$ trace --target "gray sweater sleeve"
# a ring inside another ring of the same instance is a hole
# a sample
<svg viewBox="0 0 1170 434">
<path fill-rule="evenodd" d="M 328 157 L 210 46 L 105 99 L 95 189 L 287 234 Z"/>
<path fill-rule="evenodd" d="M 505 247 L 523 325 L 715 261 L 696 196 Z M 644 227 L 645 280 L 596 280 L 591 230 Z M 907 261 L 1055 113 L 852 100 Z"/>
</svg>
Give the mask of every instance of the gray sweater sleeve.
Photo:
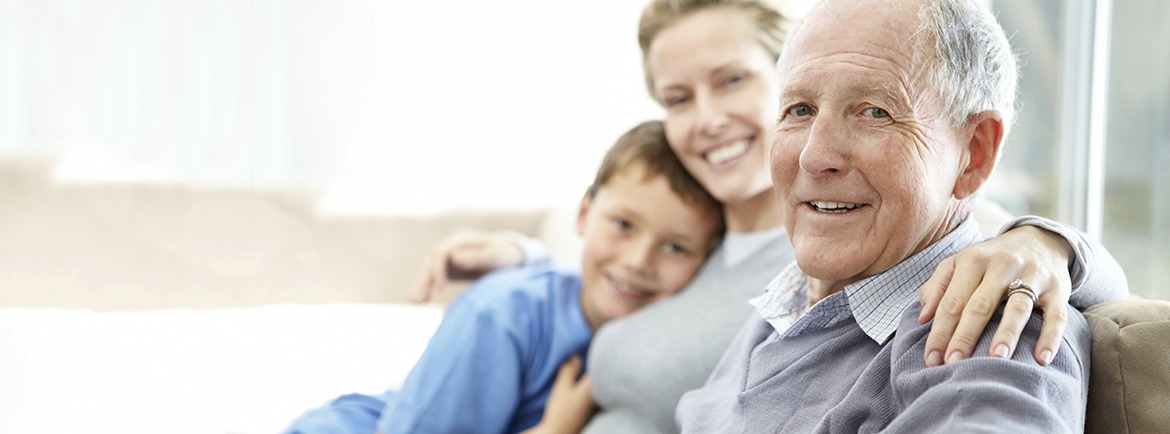
<svg viewBox="0 0 1170 434">
<path fill-rule="evenodd" d="M 1011 359 L 1002 359 L 988 356 L 995 327 L 987 327 L 971 358 L 937 367 L 925 367 L 922 356 L 930 326 L 916 324 L 918 309 L 915 303 L 902 318 L 901 325 L 892 342 L 894 355 L 890 371 L 895 401 L 901 412 L 885 430 L 890 432 L 941 433 L 968 432 L 1035 432 L 1070 433 L 1083 431 L 1090 365 L 1090 331 L 1082 315 L 1072 315 L 1061 348 L 1049 366 L 1041 366 L 1031 359 L 1041 325 L 1041 315 L 1034 312 L 1026 325 L 1018 348 Z M 1002 307 L 994 319 L 997 323 L 1002 313 Z"/>
<path fill-rule="evenodd" d="M 1072 293 L 1069 302 L 1072 306 L 1082 310 L 1103 302 L 1129 297 L 1129 289 L 1125 274 L 1120 265 L 1104 246 L 1069 225 L 1037 216 L 1021 216 L 1011 220 L 1000 230 L 1000 234 L 1023 225 L 1031 225 L 1047 230 L 1063 237 L 1073 249 L 1074 256 L 1070 262 L 1069 269 L 1072 285 Z"/>
</svg>

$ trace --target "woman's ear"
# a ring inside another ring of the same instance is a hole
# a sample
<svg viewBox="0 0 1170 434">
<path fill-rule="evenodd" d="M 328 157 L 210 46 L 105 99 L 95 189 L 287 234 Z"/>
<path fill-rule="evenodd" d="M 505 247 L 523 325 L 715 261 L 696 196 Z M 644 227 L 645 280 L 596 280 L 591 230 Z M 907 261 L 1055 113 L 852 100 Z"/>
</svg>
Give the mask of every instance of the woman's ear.
<svg viewBox="0 0 1170 434">
<path fill-rule="evenodd" d="M 592 193 L 588 190 L 583 196 L 580 202 L 577 218 L 576 227 L 578 235 L 583 237 L 585 229 L 587 225 L 588 212 L 592 201 Z"/>
<path fill-rule="evenodd" d="M 964 199 L 974 194 L 991 174 L 998 161 L 1004 137 L 1004 127 L 1002 117 L 998 111 L 989 110 L 971 116 L 969 126 L 971 136 L 964 150 L 966 163 L 957 179 L 952 194 L 958 199 Z"/>
</svg>

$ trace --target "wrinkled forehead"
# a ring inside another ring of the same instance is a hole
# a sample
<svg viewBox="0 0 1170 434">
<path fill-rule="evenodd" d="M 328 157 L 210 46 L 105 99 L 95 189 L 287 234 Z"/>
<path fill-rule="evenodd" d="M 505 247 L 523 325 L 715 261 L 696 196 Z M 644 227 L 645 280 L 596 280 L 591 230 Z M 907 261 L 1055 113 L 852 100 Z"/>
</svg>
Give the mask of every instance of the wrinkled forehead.
<svg viewBox="0 0 1170 434">
<path fill-rule="evenodd" d="M 782 55 L 781 61 L 803 57 L 847 53 L 875 54 L 890 58 L 901 55 L 908 62 L 916 62 L 926 55 L 933 56 L 933 36 L 923 23 L 925 6 L 921 0 L 822 0 L 793 31 Z"/>
<path fill-rule="evenodd" d="M 882 87 L 888 91 L 905 90 L 907 85 L 924 77 L 926 68 L 934 62 L 933 38 L 923 25 L 918 0 L 823 0 L 793 32 L 778 64 L 781 81 L 786 87 L 825 78 L 845 78 L 841 74 L 857 73 L 884 83 L 855 84 L 865 88 Z"/>
</svg>

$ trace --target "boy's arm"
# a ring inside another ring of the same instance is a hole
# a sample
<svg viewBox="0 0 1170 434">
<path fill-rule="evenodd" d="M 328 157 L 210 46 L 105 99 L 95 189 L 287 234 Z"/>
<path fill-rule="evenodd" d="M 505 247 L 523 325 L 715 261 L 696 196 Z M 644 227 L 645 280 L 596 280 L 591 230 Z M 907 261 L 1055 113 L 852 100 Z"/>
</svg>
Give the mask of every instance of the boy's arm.
<svg viewBox="0 0 1170 434">
<path fill-rule="evenodd" d="M 423 274 L 411 292 L 411 302 L 419 303 L 431 300 L 432 296 L 444 290 L 450 280 L 462 280 L 479 278 L 488 272 L 505 267 L 523 265 L 529 266 L 546 264 L 552 261 L 546 247 L 537 240 L 518 233 L 507 231 L 497 232 L 472 229 L 461 229 L 444 239 L 432 250 L 423 269 Z"/>
<path fill-rule="evenodd" d="M 451 307 L 417 363 L 408 376 L 400 392 L 384 410 L 377 427 L 384 434 L 423 432 L 505 432 L 519 406 L 523 348 L 519 348 L 524 339 L 514 339 L 514 331 L 497 313 L 468 302 L 455 302 Z"/>
<path fill-rule="evenodd" d="M 556 434 L 579 433 L 585 426 L 596 409 L 592 397 L 592 390 L 591 381 L 588 374 L 581 375 L 582 363 L 580 356 L 574 356 L 563 364 L 559 369 L 541 420 L 537 425 L 522 432 L 526 434 Z"/>
</svg>

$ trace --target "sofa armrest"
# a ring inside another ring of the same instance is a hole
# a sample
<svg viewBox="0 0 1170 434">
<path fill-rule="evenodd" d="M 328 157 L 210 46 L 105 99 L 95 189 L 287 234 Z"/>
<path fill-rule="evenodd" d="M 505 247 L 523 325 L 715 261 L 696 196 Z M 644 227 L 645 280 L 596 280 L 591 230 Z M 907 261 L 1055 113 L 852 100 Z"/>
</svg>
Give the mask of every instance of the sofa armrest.
<svg viewBox="0 0 1170 434">
<path fill-rule="evenodd" d="M 1134 433 L 1161 432 L 1170 427 L 1170 414 L 1165 406 L 1170 402 L 1170 349 L 1166 346 L 1170 339 L 1170 302 L 1161 300 L 1127 299 L 1097 305 L 1084 312 L 1092 333 L 1092 356 L 1086 426 L 1087 433 Z"/>
</svg>

